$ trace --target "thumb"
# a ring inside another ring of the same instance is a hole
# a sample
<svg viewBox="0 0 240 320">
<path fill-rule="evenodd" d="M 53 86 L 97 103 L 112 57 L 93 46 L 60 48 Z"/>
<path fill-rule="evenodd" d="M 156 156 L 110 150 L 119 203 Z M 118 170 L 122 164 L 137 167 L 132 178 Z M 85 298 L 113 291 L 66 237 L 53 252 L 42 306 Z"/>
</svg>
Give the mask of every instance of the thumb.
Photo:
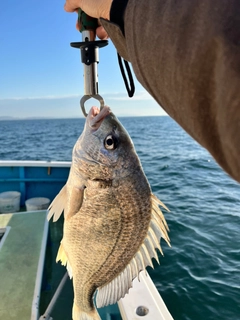
<svg viewBox="0 0 240 320">
<path fill-rule="evenodd" d="M 112 0 L 66 0 L 66 2 L 64 6 L 65 11 L 69 12 L 73 12 L 77 10 L 76 9 L 80 8 L 88 15 L 94 18 L 104 18 L 109 20 L 110 10 L 112 2 Z"/>
<path fill-rule="evenodd" d="M 80 7 L 81 9 L 81 0 L 66 0 L 65 4 L 64 5 L 64 10 L 67 12 L 75 12 L 73 11 L 77 12 Z"/>
</svg>

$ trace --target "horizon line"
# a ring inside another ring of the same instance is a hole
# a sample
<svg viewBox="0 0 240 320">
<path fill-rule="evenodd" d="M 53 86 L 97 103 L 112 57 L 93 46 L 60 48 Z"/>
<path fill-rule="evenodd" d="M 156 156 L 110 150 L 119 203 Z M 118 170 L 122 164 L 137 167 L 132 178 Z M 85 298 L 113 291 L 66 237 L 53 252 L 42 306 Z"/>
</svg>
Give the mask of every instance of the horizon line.
<svg viewBox="0 0 240 320">
<path fill-rule="evenodd" d="M 80 116 L 62 117 L 44 117 L 40 116 L 30 117 L 18 117 L 4 116 L 0 116 L 0 121 L 10 121 L 29 120 L 51 120 L 70 119 L 85 119 L 85 117 L 84 116 Z M 134 115 L 119 115 L 116 117 L 122 118 L 141 117 L 163 117 L 170 116 L 166 114 L 160 115 L 136 115 L 132 114 Z"/>
</svg>

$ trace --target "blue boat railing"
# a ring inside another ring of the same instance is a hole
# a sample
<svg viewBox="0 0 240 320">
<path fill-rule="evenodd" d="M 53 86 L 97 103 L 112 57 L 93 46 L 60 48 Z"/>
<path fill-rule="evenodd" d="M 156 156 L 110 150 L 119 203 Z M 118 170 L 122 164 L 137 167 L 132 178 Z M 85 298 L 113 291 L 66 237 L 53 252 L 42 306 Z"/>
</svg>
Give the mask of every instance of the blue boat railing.
<svg viewBox="0 0 240 320">
<path fill-rule="evenodd" d="M 20 205 L 23 206 L 26 200 L 35 197 L 47 197 L 52 201 L 58 192 L 59 192 L 66 182 L 69 174 L 69 170 L 72 162 L 59 162 L 37 161 L 0 161 L 0 192 L 11 191 L 19 191 L 21 194 L 21 200 Z"/>
</svg>

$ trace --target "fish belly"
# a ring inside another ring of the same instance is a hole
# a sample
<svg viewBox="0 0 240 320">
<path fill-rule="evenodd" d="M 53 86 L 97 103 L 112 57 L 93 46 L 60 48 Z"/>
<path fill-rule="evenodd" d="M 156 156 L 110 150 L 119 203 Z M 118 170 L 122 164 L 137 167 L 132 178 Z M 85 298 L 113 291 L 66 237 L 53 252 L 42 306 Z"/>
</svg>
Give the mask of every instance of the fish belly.
<svg viewBox="0 0 240 320">
<path fill-rule="evenodd" d="M 64 235 L 62 243 L 72 270 L 74 290 L 74 302 L 80 309 L 87 312 L 92 310 L 93 306 L 92 297 L 95 290 L 100 287 L 112 281 L 128 264 L 138 250 L 143 241 L 146 236 L 150 222 L 151 214 L 150 190 L 148 184 L 143 188 L 139 183 L 126 189 L 126 183 L 120 185 L 116 188 L 109 187 L 98 190 L 94 189 L 88 189 L 87 195 L 79 212 L 64 223 Z"/>
</svg>

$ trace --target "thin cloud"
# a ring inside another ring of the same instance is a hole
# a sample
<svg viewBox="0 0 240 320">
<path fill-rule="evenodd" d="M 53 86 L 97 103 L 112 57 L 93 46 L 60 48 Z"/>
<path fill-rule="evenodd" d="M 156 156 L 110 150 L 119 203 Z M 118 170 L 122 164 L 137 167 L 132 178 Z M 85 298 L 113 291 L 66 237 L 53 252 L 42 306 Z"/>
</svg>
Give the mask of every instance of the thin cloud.
<svg viewBox="0 0 240 320">
<path fill-rule="evenodd" d="M 127 93 L 123 93 L 117 92 L 119 93 L 114 93 L 102 95 L 105 96 L 109 99 L 114 100 L 129 101 L 129 97 L 128 97 Z M 138 101 L 149 100 L 153 100 L 153 99 L 150 94 L 149 95 L 146 91 L 142 91 L 134 94 L 135 95 L 131 98 L 131 102 L 133 100 Z"/>
<path fill-rule="evenodd" d="M 76 98 L 80 97 L 80 94 L 75 94 L 73 95 L 51 95 L 45 96 L 27 97 L 22 97 L 4 98 L 0 98 L 0 101 L 18 101 L 35 100 L 52 100 L 63 99 Z"/>
<path fill-rule="evenodd" d="M 26 97 L 16 97 L 0 98 L 0 101 L 4 102 L 5 101 L 14 101 L 43 100 L 57 100 L 68 99 L 81 98 L 82 94 L 74 94 L 70 95 L 55 95 Z M 104 93 L 100 93 L 100 95 L 102 95 L 104 99 L 114 100 L 125 101 L 129 101 L 129 97 L 128 97 L 127 93 L 123 92 L 107 93 L 108 92 Z M 136 92 L 135 94 L 131 99 L 131 101 L 136 100 L 134 101 L 145 100 L 152 100 L 153 98 L 146 91 Z"/>
</svg>

